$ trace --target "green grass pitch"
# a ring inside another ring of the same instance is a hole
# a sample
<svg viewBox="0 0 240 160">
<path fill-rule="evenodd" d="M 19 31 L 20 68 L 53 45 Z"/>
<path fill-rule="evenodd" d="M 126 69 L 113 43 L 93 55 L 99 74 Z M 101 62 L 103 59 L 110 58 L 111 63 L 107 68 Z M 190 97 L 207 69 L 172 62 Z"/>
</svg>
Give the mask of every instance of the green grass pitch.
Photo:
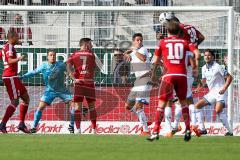
<svg viewBox="0 0 240 160">
<path fill-rule="evenodd" d="M 193 137 L 190 142 L 184 142 L 182 137 L 164 138 L 160 137 L 159 141 L 149 142 L 144 139 L 147 137 L 135 136 L 98 135 L 13 135 L 10 134 L 6 135 L 0 135 L 0 160 L 75 160 L 169 160 L 167 159 L 176 160 L 240 160 L 240 137 L 201 137 L 199 138 Z"/>
</svg>

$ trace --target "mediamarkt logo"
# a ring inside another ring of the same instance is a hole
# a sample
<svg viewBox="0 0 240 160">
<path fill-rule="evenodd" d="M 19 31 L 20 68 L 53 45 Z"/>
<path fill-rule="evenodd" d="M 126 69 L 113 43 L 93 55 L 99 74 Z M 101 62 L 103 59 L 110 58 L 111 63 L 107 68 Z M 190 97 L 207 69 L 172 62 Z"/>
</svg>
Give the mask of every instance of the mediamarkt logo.
<svg viewBox="0 0 240 160">
<path fill-rule="evenodd" d="M 111 125 L 107 126 L 103 127 L 105 126 L 99 126 L 101 125 L 97 124 L 97 130 L 96 128 L 97 134 L 137 134 L 141 132 L 142 128 L 142 126 L 138 125 L 134 125 L 131 129 L 131 126 L 126 124 L 118 126 Z M 81 133 L 87 133 L 85 134 L 92 133 L 92 126 L 90 125 Z"/>
<path fill-rule="evenodd" d="M 63 125 L 55 124 L 54 125 L 46 123 L 40 123 L 37 129 L 38 134 L 39 133 L 62 133 L 62 130 L 64 126 Z M 17 126 L 19 125 L 14 124 L 10 124 L 12 125 L 7 126 L 7 131 L 11 133 L 15 133 L 18 132 Z M 27 124 L 25 125 L 29 128 L 30 128 L 30 124 L 25 123 Z"/>
</svg>

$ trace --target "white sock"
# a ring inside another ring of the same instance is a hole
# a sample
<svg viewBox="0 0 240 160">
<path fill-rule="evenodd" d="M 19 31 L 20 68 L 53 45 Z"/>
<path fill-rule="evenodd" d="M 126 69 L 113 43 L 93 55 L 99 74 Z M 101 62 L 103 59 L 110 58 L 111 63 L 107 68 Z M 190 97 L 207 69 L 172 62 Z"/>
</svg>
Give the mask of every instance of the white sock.
<svg viewBox="0 0 240 160">
<path fill-rule="evenodd" d="M 165 115 L 165 123 L 166 127 L 170 133 L 172 130 L 171 122 L 172 114 L 172 108 L 170 107 L 165 107 L 165 113 L 164 111 Z"/>
<path fill-rule="evenodd" d="M 178 128 L 181 118 L 182 114 L 182 108 L 180 104 L 176 104 L 175 102 L 175 116 L 173 126 L 174 129 Z"/>
<path fill-rule="evenodd" d="M 148 120 L 145 114 L 144 109 L 141 109 L 136 112 L 136 113 L 140 122 L 143 126 L 143 131 L 145 132 L 149 132 L 149 131 L 147 123 Z"/>
<path fill-rule="evenodd" d="M 201 130 L 205 130 L 204 119 L 202 109 L 195 109 L 195 112 L 197 120 L 199 125 L 199 129 Z"/>
<path fill-rule="evenodd" d="M 191 125 L 196 126 L 197 118 L 196 120 L 196 115 L 195 108 L 194 104 L 190 104 L 189 107 L 190 114 L 191 120 Z"/>
<path fill-rule="evenodd" d="M 226 112 L 225 112 L 223 108 L 222 112 L 218 113 L 219 118 L 221 121 L 223 125 L 227 130 L 228 132 L 232 133 L 232 129 L 231 131 L 228 121 Z"/>
</svg>

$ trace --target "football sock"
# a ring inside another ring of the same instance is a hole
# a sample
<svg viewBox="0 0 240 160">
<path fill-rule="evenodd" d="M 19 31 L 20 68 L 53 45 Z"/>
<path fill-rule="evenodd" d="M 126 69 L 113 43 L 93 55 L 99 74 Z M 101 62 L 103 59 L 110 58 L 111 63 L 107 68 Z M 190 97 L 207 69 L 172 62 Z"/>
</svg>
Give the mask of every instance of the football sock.
<svg viewBox="0 0 240 160">
<path fill-rule="evenodd" d="M 198 125 L 199 123 L 199 129 L 201 130 L 205 130 L 204 119 L 202 109 L 196 109 L 195 107 L 195 115 L 197 119 Z"/>
<path fill-rule="evenodd" d="M 20 122 L 24 122 L 25 120 L 26 115 L 28 110 L 28 105 L 24 103 L 21 103 L 20 106 Z"/>
<path fill-rule="evenodd" d="M 190 103 L 189 108 L 191 120 L 191 125 L 196 126 L 196 120 L 197 122 L 196 116 L 195 107 L 192 103 L 191 105 Z"/>
<path fill-rule="evenodd" d="M 75 109 L 73 108 L 70 113 L 70 125 L 73 126 L 74 126 L 75 116 Z"/>
<path fill-rule="evenodd" d="M 81 114 L 80 110 L 75 110 L 75 114 L 74 115 L 76 127 L 78 129 L 80 129 L 81 119 Z"/>
<path fill-rule="evenodd" d="M 190 122 L 189 109 L 187 105 L 186 105 L 182 107 L 182 113 L 184 120 L 186 128 L 186 130 L 190 130 Z"/>
<path fill-rule="evenodd" d="M 145 132 L 149 132 L 148 126 L 147 121 L 148 123 L 148 120 L 144 111 L 144 109 L 141 109 L 136 112 L 136 113 L 140 122 L 143 126 L 143 131 Z"/>
<path fill-rule="evenodd" d="M 225 112 L 223 108 L 222 112 L 218 113 L 219 118 L 223 125 L 227 130 L 228 132 L 232 133 L 232 129 L 231 131 L 228 121 L 226 112 Z"/>
<path fill-rule="evenodd" d="M 97 116 L 96 109 L 94 108 L 90 109 L 89 108 L 90 114 L 90 118 L 93 130 L 94 129 L 96 129 L 96 120 Z"/>
<path fill-rule="evenodd" d="M 42 116 L 42 111 L 37 109 L 35 112 L 34 117 L 34 122 L 33 127 L 36 128 Z"/>
<path fill-rule="evenodd" d="M 170 107 L 165 107 L 165 123 L 166 127 L 170 133 L 172 130 L 171 122 L 172 114 L 172 108 Z"/>
<path fill-rule="evenodd" d="M 153 130 L 154 133 L 159 133 L 161 123 L 163 119 L 164 115 L 164 108 L 160 108 L 158 107 L 156 111 L 155 120 L 155 124 Z"/>
<path fill-rule="evenodd" d="M 15 111 L 16 110 L 16 106 L 15 106 L 11 104 L 7 107 L 7 108 L 3 118 L 2 121 L 2 123 L 6 124 Z"/>
<path fill-rule="evenodd" d="M 176 129 L 178 128 L 181 118 L 182 114 L 182 109 L 181 105 L 177 104 L 175 104 L 175 112 L 174 119 L 173 128 Z"/>
</svg>

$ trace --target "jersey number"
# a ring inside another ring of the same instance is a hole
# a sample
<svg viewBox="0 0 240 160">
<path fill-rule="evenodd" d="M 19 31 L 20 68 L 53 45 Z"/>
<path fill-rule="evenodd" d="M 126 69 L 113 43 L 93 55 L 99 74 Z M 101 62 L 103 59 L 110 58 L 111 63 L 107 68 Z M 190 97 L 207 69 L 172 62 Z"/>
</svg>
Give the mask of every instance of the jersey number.
<svg viewBox="0 0 240 160">
<path fill-rule="evenodd" d="M 80 74 L 86 74 L 87 73 L 86 69 L 87 67 L 86 63 L 87 65 L 87 57 L 85 56 L 80 56 L 80 60 L 82 61 L 82 68 Z"/>
<path fill-rule="evenodd" d="M 183 56 L 184 52 L 184 45 L 181 43 L 169 43 L 165 46 L 168 48 L 168 54 L 167 59 L 170 60 L 170 63 L 177 64 L 181 63 L 178 61 L 181 60 L 182 60 L 184 55 Z"/>
</svg>

